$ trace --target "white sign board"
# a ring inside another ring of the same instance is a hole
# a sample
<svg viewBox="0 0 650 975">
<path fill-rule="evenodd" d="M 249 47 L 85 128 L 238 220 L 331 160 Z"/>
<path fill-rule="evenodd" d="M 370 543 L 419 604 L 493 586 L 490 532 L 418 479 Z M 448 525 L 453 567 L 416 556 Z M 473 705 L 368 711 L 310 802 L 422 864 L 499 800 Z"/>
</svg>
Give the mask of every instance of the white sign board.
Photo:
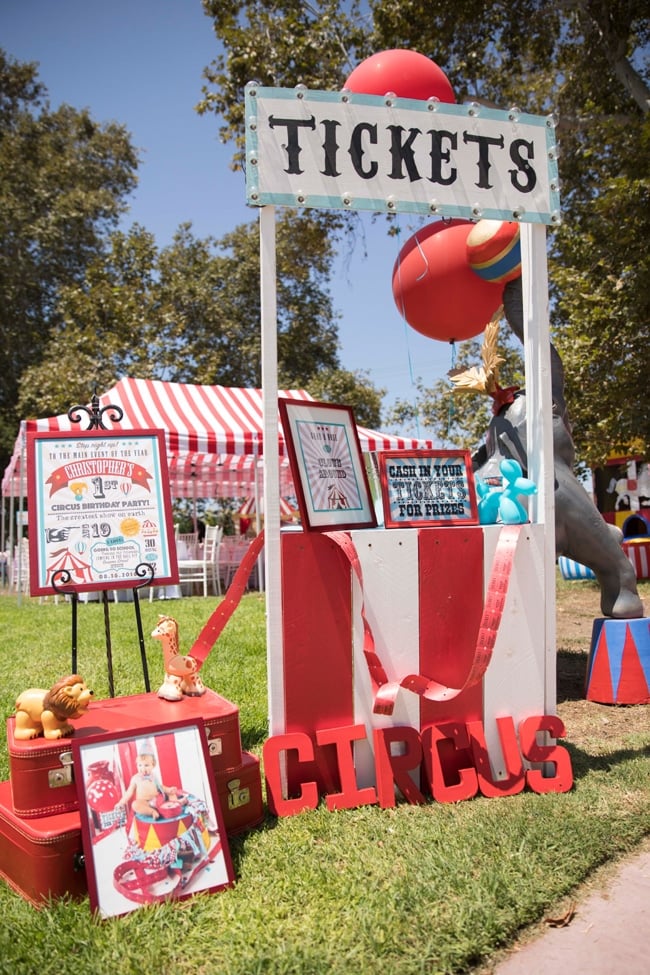
<svg viewBox="0 0 650 975">
<path fill-rule="evenodd" d="M 414 213 L 479 220 L 483 218 L 552 224 L 561 223 L 554 118 L 493 110 L 473 103 L 462 105 L 341 92 L 267 88 L 248 85 L 246 92 L 246 172 L 248 204 Z"/>
<path fill-rule="evenodd" d="M 81 591 L 135 587 L 149 576 L 161 584 L 178 582 L 178 577 L 163 432 L 144 429 L 138 432 L 28 433 L 28 497 L 32 517 L 30 521 L 30 585 L 32 596 L 56 592 L 56 586 Z"/>
</svg>

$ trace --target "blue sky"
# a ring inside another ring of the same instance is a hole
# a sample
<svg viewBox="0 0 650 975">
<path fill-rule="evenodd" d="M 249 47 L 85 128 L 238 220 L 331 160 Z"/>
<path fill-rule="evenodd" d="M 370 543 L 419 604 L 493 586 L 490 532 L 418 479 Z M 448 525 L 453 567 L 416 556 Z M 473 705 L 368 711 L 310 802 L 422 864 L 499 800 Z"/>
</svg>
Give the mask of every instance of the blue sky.
<svg viewBox="0 0 650 975">
<path fill-rule="evenodd" d="M 138 184 L 123 226 L 137 222 L 153 233 L 160 247 L 169 243 L 179 224 L 191 220 L 195 235 L 221 237 L 239 224 L 256 218 L 256 212 L 245 205 L 245 177 L 228 169 L 233 147 L 219 144 L 219 121 L 214 115 L 200 116 L 193 109 L 201 97 L 202 71 L 219 51 L 210 20 L 204 14 L 199 0 L 11 0 L 2 0 L 0 7 L 0 47 L 19 61 L 38 61 L 40 79 L 47 88 L 53 107 L 64 101 L 78 108 L 87 107 L 98 122 L 114 120 L 125 125 L 142 157 Z M 413 378 L 422 377 L 428 386 L 450 369 L 451 352 L 448 344 L 425 338 L 406 326 L 394 304 L 391 288 L 392 271 L 399 247 L 394 238 L 387 238 L 383 222 L 373 225 L 366 215 L 366 252 L 358 245 L 349 260 L 335 262 L 332 293 L 336 310 L 340 313 L 341 364 L 346 368 L 367 370 L 374 384 L 387 389 L 385 409 L 397 398 L 413 399 Z M 404 219 L 400 231 L 404 242 L 414 230 Z"/>
</svg>

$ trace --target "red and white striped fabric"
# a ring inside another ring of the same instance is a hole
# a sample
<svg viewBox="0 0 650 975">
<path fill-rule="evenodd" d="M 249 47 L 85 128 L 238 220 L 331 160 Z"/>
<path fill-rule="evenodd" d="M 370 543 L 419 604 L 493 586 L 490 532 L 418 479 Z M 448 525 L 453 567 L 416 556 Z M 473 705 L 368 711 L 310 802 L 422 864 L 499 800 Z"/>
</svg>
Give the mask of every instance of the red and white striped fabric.
<svg viewBox="0 0 650 975">
<path fill-rule="evenodd" d="M 254 494 L 256 483 L 260 493 L 262 489 L 264 460 L 251 455 L 199 454 L 173 454 L 168 457 L 168 468 L 173 497 L 206 498 L 213 497 L 216 490 L 220 496 L 238 498 Z M 286 495 L 292 495 L 294 490 L 288 458 L 282 458 L 280 464 L 280 491 Z"/>
<path fill-rule="evenodd" d="M 248 497 L 238 510 L 238 514 L 244 517 L 253 517 L 256 513 L 256 502 L 255 497 Z M 292 506 L 286 498 L 280 497 L 280 510 L 281 518 L 286 519 L 292 519 L 298 514 L 297 509 Z"/>
<path fill-rule="evenodd" d="M 174 454 L 194 454 L 263 455 L 263 403 L 261 390 L 175 383 L 152 380 L 125 378 L 99 397 L 100 409 L 113 405 L 122 409 L 123 417 L 117 422 L 111 422 L 110 410 L 103 414 L 102 419 L 107 429 L 164 429 L 168 451 Z M 54 417 L 27 421 L 27 431 L 71 431 L 83 429 L 85 423 L 75 424 L 64 414 Z M 300 400 L 312 399 L 304 390 L 285 390 L 279 396 Z M 278 434 L 281 439 L 281 426 L 278 418 Z"/>
<path fill-rule="evenodd" d="M 249 458 L 253 463 L 242 478 L 232 477 L 233 482 L 240 481 L 242 490 L 236 496 L 252 493 L 255 480 L 254 458 L 263 457 L 263 390 L 174 383 L 152 380 L 125 378 L 99 397 L 100 409 L 113 404 L 122 410 L 123 418 L 118 422 L 111 422 L 110 410 L 102 415 L 107 430 L 164 429 L 172 484 L 182 485 L 183 493 L 176 496 L 203 497 L 214 495 L 216 486 L 224 480 L 224 456 Z M 74 432 L 85 428 L 83 413 L 81 424 L 73 424 L 65 413 L 54 417 L 23 421 L 12 459 L 3 477 L 2 496 L 20 496 L 21 466 L 26 431 Z M 434 447 L 432 441 L 394 436 L 358 427 L 362 451 L 398 449 L 424 449 Z M 280 390 L 279 397 L 308 401 L 314 399 L 304 390 Z M 281 457 L 286 454 L 281 424 L 278 416 L 278 438 Z"/>
<path fill-rule="evenodd" d="M 355 766 L 360 787 L 374 784 L 372 729 L 407 725 L 420 732 L 432 725 L 482 720 L 496 779 L 506 773 L 495 719 L 509 715 L 517 726 L 526 717 L 555 713 L 555 656 L 545 652 L 544 607 L 540 599 L 544 525 L 526 525 L 517 538 L 506 598 L 490 660 L 482 679 L 448 700 L 431 701 L 400 688 L 392 715 L 377 713 L 373 706 L 372 677 L 364 656 L 366 622 L 373 634 L 376 652 L 390 680 L 399 682 L 409 674 L 419 674 L 461 689 L 472 667 L 484 607 L 491 608 L 488 581 L 496 556 L 502 526 L 351 531 L 350 535 L 362 567 L 363 592 L 336 542 L 323 533 L 288 533 L 282 537 L 283 645 L 270 647 L 271 734 L 302 732 L 314 737 L 319 729 L 365 725 L 368 739 L 355 744 Z M 325 793 L 327 754 L 318 769 L 310 766 L 307 781 L 317 781 Z M 292 756 L 287 770 L 290 788 L 295 787 L 297 773 Z"/>
<path fill-rule="evenodd" d="M 627 539 L 622 543 L 622 547 L 628 559 L 634 567 L 636 574 L 638 580 L 650 579 L 650 538 L 636 538 L 634 539 Z"/>
</svg>

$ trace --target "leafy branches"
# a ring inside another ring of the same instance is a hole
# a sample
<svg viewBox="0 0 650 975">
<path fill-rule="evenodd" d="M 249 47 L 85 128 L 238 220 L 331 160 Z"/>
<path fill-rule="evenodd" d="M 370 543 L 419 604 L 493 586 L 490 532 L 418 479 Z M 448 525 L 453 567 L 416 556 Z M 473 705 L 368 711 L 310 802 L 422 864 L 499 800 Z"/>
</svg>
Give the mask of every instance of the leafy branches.
<svg viewBox="0 0 650 975">
<path fill-rule="evenodd" d="M 201 111 L 216 111 L 225 121 L 222 138 L 234 140 L 238 160 L 243 142 L 243 85 L 254 77 L 264 84 L 339 89 L 354 60 L 391 48 L 409 48 L 431 57 L 446 72 L 459 101 L 476 100 L 502 109 L 513 105 L 533 114 L 558 114 L 559 160 L 564 224 L 550 236 L 553 338 L 564 359 L 568 400 L 579 459 L 600 463 L 613 445 L 623 447 L 634 438 L 650 452 L 646 353 L 648 346 L 648 278 L 650 277 L 649 11 L 638 0 L 370 0 L 371 24 L 358 19 L 359 5 L 326 0 L 307 5 L 273 0 L 203 1 L 226 52 L 216 68 L 205 70 L 208 83 Z M 428 414 L 436 396 L 441 402 L 430 419 L 442 433 L 447 383 L 422 392 L 421 414 Z M 464 435 L 458 422 L 444 423 L 450 438 Z M 339 25 L 336 43 L 326 43 L 328 27 Z M 405 419 L 409 410 L 399 403 L 392 420 Z"/>
<path fill-rule="evenodd" d="M 253 80 L 264 86 L 291 87 L 300 84 L 319 89 L 338 89 L 360 58 L 369 53 L 360 0 L 352 0 L 343 11 L 338 0 L 308 3 L 291 0 L 270 3 L 262 0 L 203 0 L 204 12 L 212 19 L 215 33 L 223 45 L 223 50 L 203 72 L 207 83 L 203 88 L 203 97 L 197 107 L 199 113 L 215 112 L 224 122 L 220 130 L 222 141 L 234 141 L 237 149 L 233 159 L 233 169 L 241 164 L 244 141 L 244 87 Z"/>
</svg>

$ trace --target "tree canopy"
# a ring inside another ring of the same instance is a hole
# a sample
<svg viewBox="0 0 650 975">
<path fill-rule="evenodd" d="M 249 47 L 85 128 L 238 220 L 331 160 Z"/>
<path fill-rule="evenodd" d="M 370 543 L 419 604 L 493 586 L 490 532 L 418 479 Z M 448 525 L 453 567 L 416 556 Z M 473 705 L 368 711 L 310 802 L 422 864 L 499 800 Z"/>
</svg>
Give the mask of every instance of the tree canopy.
<svg viewBox="0 0 650 975">
<path fill-rule="evenodd" d="M 208 384 L 258 387 L 261 383 L 259 268 L 259 233 L 256 221 L 237 227 L 220 240 L 196 238 L 189 223 L 181 223 L 170 246 L 160 248 L 144 226 L 117 229 L 136 184 L 138 158 L 125 128 L 115 123 L 99 124 L 86 112 L 64 105 L 52 110 L 34 65 L 17 62 L 0 50 L 0 337 L 4 368 L 0 380 L 0 458 L 3 470 L 12 450 L 20 418 L 61 412 L 110 386 L 124 375 Z M 285 210 L 277 226 L 279 381 L 282 387 L 310 387 L 327 399 L 344 389 L 362 424 L 378 426 L 382 393 L 362 374 L 340 369 L 337 319 L 328 285 L 335 236 L 338 219 L 315 214 L 302 219 Z"/>
<path fill-rule="evenodd" d="M 19 381 L 26 369 L 38 361 L 51 324 L 61 321 L 56 307 L 59 290 L 81 280 L 88 264 L 101 253 L 106 233 L 115 226 L 136 183 L 137 157 L 125 128 L 112 122 L 101 126 L 85 111 L 78 111 L 65 104 L 52 111 L 34 64 L 18 63 L 0 50 L 0 273 L 0 345 L 3 367 L 0 377 L 0 442 L 5 449 L 14 441 L 19 417 L 17 411 Z"/>
<path fill-rule="evenodd" d="M 195 238 L 190 224 L 180 225 L 170 246 L 158 248 L 152 235 L 137 224 L 128 232 L 116 231 L 107 238 L 107 250 L 90 262 L 82 280 L 60 288 L 57 309 L 62 325 L 51 329 L 39 362 L 22 373 L 19 402 L 22 415 L 63 411 L 73 401 L 86 402 L 90 385 L 102 391 L 123 374 L 171 381 L 257 387 L 261 385 L 259 246 L 257 225 L 243 224 L 219 240 Z M 327 284 L 333 246 L 316 221 L 299 220 L 286 211 L 277 222 L 278 377 L 281 388 L 305 387 L 327 399 L 343 391 L 356 407 L 360 423 L 378 425 L 382 393 L 361 375 L 340 369 L 336 321 Z"/>
<path fill-rule="evenodd" d="M 549 234 L 552 333 L 565 364 L 568 398 L 579 459 L 593 465 L 603 462 L 609 453 L 640 441 L 646 454 L 650 449 L 650 408 L 648 404 L 646 351 L 650 346 L 649 288 L 650 262 L 647 244 L 650 234 L 650 101 L 648 51 L 650 16 L 639 0 L 568 0 L 554 5 L 541 0 L 458 0 L 453 5 L 443 0 L 371 0 L 367 5 L 354 0 L 203 0 L 203 6 L 225 51 L 205 68 L 204 96 L 198 110 L 220 115 L 222 138 L 233 140 L 233 166 L 242 159 L 244 87 L 252 79 L 269 86 L 339 89 L 358 62 L 372 53 L 393 48 L 411 48 L 430 57 L 446 72 L 459 102 L 472 99 L 501 109 L 516 105 L 526 113 L 559 115 L 560 169 L 563 224 Z M 428 401 L 441 393 L 422 387 L 422 409 L 437 412 Z M 456 423 L 462 425 L 462 412 L 455 410 Z"/>
</svg>

